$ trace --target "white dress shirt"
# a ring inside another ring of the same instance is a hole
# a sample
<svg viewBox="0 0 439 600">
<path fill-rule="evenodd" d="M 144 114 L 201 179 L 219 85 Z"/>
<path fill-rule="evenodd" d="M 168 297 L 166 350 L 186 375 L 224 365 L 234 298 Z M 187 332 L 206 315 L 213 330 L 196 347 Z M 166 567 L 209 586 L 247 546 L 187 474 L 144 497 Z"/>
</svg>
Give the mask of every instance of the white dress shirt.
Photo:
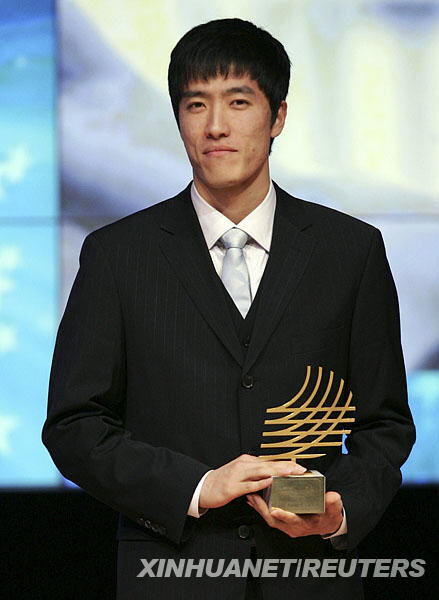
<svg viewBox="0 0 439 600">
<path fill-rule="evenodd" d="M 221 278 L 222 265 L 226 250 L 219 240 L 228 230 L 234 227 L 238 227 L 247 233 L 249 237 L 247 244 L 243 248 L 244 257 L 248 268 L 252 302 L 255 296 L 267 262 L 271 244 L 274 216 L 276 204 L 276 194 L 272 181 L 267 194 L 262 202 L 237 225 L 203 199 L 193 183 L 191 187 L 191 198 L 211 257 L 218 276 Z M 187 514 L 198 518 L 207 511 L 199 511 L 199 496 L 205 478 L 210 471 L 208 471 L 201 479 L 194 492 Z M 330 538 L 347 533 L 347 523 L 345 511 L 343 511 L 343 520 L 340 527 Z"/>
<path fill-rule="evenodd" d="M 223 261 L 226 250 L 222 244 L 217 242 L 230 229 L 238 226 L 249 235 L 248 243 L 242 249 L 249 273 L 252 301 L 255 296 L 267 262 L 272 236 L 274 215 L 276 203 L 276 196 L 273 184 L 270 181 L 270 188 L 264 200 L 238 224 L 236 224 L 204 200 L 199 194 L 194 184 L 192 184 L 191 193 L 192 201 L 199 220 L 204 237 L 215 268 L 220 279 Z"/>
</svg>

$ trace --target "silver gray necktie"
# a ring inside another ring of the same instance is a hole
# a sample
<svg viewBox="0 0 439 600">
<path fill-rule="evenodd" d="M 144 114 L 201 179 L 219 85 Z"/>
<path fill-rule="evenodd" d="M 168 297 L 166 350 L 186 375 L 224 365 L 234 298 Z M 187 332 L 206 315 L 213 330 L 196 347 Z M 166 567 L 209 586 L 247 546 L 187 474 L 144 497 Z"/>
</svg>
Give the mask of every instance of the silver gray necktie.
<svg viewBox="0 0 439 600">
<path fill-rule="evenodd" d="M 226 251 L 223 262 L 221 278 L 226 288 L 243 317 L 245 317 L 251 305 L 251 295 L 249 275 L 243 252 L 243 248 L 247 242 L 248 238 L 248 234 L 239 228 L 232 228 L 223 235 L 220 239 L 226 249 Z"/>
</svg>

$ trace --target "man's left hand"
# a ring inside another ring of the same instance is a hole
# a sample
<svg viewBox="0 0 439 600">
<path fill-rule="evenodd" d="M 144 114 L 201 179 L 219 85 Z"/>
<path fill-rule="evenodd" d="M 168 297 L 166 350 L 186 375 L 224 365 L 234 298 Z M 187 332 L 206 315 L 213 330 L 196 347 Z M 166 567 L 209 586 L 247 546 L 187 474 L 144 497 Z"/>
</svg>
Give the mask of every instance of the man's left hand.
<svg viewBox="0 0 439 600">
<path fill-rule="evenodd" d="M 330 535 L 338 530 L 342 523 L 343 519 L 343 506 L 340 494 L 336 492 L 330 491 L 325 494 L 325 512 L 321 514 L 308 514 L 300 515 L 277 508 L 273 508 L 270 512 L 266 503 L 259 494 L 247 494 L 247 503 L 251 506 L 262 516 L 269 526 L 279 529 L 291 537 L 298 537 L 310 535 Z"/>
</svg>

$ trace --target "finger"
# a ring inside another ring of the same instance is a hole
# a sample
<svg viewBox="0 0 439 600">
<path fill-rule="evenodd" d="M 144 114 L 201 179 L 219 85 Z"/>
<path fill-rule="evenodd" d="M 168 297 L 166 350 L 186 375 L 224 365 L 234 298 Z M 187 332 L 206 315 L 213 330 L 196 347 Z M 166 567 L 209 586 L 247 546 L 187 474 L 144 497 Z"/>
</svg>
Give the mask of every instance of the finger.
<svg viewBox="0 0 439 600">
<path fill-rule="evenodd" d="M 232 461 L 233 462 L 237 461 L 246 462 L 260 462 L 260 459 L 256 456 L 248 454 L 242 454 Z"/>
<path fill-rule="evenodd" d="M 276 528 L 283 529 L 285 525 L 282 521 L 277 519 L 270 510 L 267 504 L 260 495 L 256 494 L 251 496 L 250 504 L 265 520 L 270 526 Z"/>
<path fill-rule="evenodd" d="M 273 516 L 273 512 L 270 511 L 267 505 L 263 499 L 259 495 L 256 494 L 250 497 L 249 505 L 253 507 L 264 519 L 269 526 L 280 530 L 292 537 L 296 537 L 296 531 L 292 527 L 292 525 L 298 526 L 294 521 L 293 525 L 290 521 L 286 523 L 278 519 Z M 293 512 L 289 514 L 293 517 Z"/>
<path fill-rule="evenodd" d="M 333 515 L 342 512 L 343 505 L 340 494 L 332 491 L 325 494 L 325 513 Z"/>
<path fill-rule="evenodd" d="M 301 520 L 296 513 L 294 513 L 275 507 L 273 507 L 270 514 L 274 518 L 286 524 L 298 524 Z"/>
<path fill-rule="evenodd" d="M 266 503 L 258 494 L 256 494 L 247 496 L 248 502 L 266 521 L 269 525 L 273 526 L 274 522 L 271 516 L 270 512 Z"/>
<path fill-rule="evenodd" d="M 259 461 L 258 465 L 256 463 L 249 465 L 248 462 L 243 470 L 243 479 L 252 480 L 264 479 L 271 476 L 278 476 L 299 475 L 306 471 L 305 468 L 290 461 Z"/>
<path fill-rule="evenodd" d="M 325 493 L 325 504 L 331 505 L 335 505 L 339 503 L 341 504 L 341 497 L 339 493 L 334 491 L 330 491 Z"/>
<path fill-rule="evenodd" d="M 237 484 L 239 491 L 239 495 L 241 495 L 258 492 L 268 487 L 272 484 L 272 477 L 268 477 L 268 478 L 255 481 L 250 481 L 240 482 Z"/>
<path fill-rule="evenodd" d="M 297 475 L 305 473 L 307 469 L 301 465 L 293 461 L 288 460 L 272 461 L 265 461 L 260 459 L 260 463 L 266 467 L 273 474 L 286 474 Z"/>
</svg>

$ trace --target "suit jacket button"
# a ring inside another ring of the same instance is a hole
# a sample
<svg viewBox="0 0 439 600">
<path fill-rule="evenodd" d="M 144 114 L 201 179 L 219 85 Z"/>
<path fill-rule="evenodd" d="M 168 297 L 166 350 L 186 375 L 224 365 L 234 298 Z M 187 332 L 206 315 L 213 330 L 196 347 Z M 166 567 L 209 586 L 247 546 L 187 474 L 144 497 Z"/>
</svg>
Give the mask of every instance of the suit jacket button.
<svg viewBox="0 0 439 600">
<path fill-rule="evenodd" d="M 249 539 L 249 538 L 251 534 L 251 530 L 249 526 L 245 525 L 240 525 L 238 528 L 238 537 L 245 540 Z"/>
<path fill-rule="evenodd" d="M 249 389 L 253 387 L 254 381 L 253 377 L 251 375 L 247 374 L 244 374 L 242 378 L 241 383 L 243 387 Z"/>
<path fill-rule="evenodd" d="M 247 336 L 244 338 L 242 344 L 243 342 L 244 347 L 248 348 L 250 343 L 250 336 Z"/>
</svg>

